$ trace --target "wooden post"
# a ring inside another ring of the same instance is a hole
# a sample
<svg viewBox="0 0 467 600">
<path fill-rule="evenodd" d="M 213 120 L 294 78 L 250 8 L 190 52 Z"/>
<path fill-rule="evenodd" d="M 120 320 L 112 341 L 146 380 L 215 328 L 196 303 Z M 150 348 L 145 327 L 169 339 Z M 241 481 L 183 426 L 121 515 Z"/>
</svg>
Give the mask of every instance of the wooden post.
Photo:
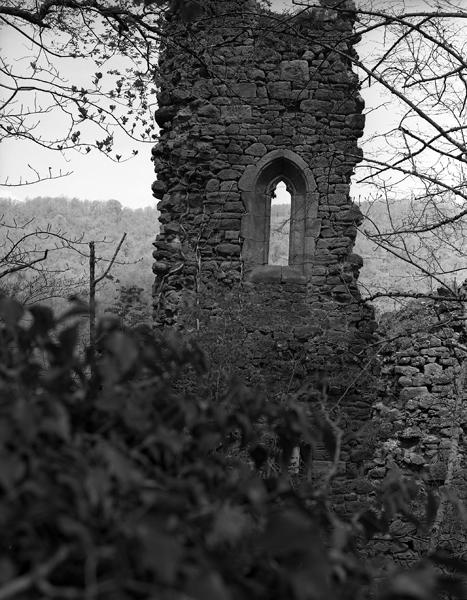
<svg viewBox="0 0 467 600">
<path fill-rule="evenodd" d="M 95 292 L 96 287 L 95 272 L 95 241 L 90 241 L 89 246 L 90 251 L 89 258 L 89 359 L 91 370 L 91 376 L 94 376 L 94 367 L 96 348 L 96 315 Z"/>
</svg>

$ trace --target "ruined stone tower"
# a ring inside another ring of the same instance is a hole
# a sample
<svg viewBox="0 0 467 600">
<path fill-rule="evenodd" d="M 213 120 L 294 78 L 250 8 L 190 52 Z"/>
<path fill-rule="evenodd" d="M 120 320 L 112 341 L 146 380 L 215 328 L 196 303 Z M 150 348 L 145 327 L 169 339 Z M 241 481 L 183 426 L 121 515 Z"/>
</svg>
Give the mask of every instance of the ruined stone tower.
<svg viewBox="0 0 467 600">
<path fill-rule="evenodd" d="M 348 383 L 365 361 L 365 349 L 373 329 L 370 310 L 361 303 L 356 281 L 362 262 L 352 251 L 361 214 L 349 197 L 350 178 L 362 155 L 357 143 L 364 125 L 358 79 L 351 66 L 355 40 L 352 1 L 321 0 L 313 6 L 297 6 L 293 14 L 278 14 L 251 0 L 223 0 L 205 4 L 191 3 L 191 11 L 169 10 L 165 24 L 166 40 L 161 48 L 157 121 L 161 129 L 160 140 L 152 152 L 157 179 L 152 188 L 159 203 L 161 231 L 154 245 L 154 315 L 157 322 L 212 336 L 211 356 L 234 366 L 246 380 L 262 385 L 274 395 L 307 388 L 312 378 L 325 377 L 329 393 L 347 407 L 356 422 L 368 417 L 368 406 Z M 278 182 L 285 182 L 291 197 L 287 264 L 274 264 L 270 257 L 271 231 L 271 198 Z"/>
</svg>

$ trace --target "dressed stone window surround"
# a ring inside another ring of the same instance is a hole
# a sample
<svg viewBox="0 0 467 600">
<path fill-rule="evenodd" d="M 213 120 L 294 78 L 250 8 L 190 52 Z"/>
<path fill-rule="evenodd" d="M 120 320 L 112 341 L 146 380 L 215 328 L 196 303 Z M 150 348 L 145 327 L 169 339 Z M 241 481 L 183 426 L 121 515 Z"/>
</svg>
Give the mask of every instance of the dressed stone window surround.
<svg viewBox="0 0 467 600">
<path fill-rule="evenodd" d="M 298 281 L 305 281 L 310 277 L 316 243 L 320 228 L 320 221 L 317 217 L 319 199 L 315 181 L 311 170 L 305 161 L 296 153 L 287 149 L 277 149 L 263 156 L 256 165 L 251 165 L 246 168 L 239 182 L 242 198 L 246 211 L 242 219 L 241 233 L 243 240 L 242 258 L 247 279 L 251 281 L 281 281 L 285 282 Z M 289 266 L 268 265 L 271 212 L 271 197 L 274 189 L 280 181 L 284 181 L 291 196 L 291 215 L 289 243 Z"/>
</svg>

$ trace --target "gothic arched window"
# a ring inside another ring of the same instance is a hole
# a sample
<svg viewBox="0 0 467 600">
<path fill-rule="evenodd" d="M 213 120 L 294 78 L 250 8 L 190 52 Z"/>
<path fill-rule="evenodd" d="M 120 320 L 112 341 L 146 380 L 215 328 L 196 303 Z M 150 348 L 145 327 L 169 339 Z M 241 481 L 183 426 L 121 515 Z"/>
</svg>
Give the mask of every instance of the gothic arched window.
<svg viewBox="0 0 467 600">
<path fill-rule="evenodd" d="M 263 157 L 256 166 L 247 167 L 239 183 L 246 210 L 242 223 L 243 249 L 242 254 L 246 271 L 261 273 L 261 268 L 268 267 L 267 273 L 272 276 L 277 270 L 277 279 L 281 278 L 284 269 L 291 268 L 305 276 L 310 272 L 319 226 L 317 215 L 318 200 L 315 183 L 310 169 L 299 156 L 288 150 L 276 150 Z M 288 246 L 287 261 L 274 262 L 271 255 L 271 243 L 274 243 L 271 227 L 275 224 L 274 196 L 282 182 L 290 196 L 290 213 L 288 221 Z"/>
</svg>

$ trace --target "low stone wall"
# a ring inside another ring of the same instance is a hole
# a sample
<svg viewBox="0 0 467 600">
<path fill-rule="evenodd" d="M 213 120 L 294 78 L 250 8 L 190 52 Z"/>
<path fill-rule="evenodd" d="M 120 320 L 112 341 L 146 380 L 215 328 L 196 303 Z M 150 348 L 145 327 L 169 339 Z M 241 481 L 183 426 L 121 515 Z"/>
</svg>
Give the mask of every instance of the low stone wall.
<svg viewBox="0 0 467 600">
<path fill-rule="evenodd" d="M 381 347 L 382 379 L 379 402 L 374 405 L 373 425 L 379 429 L 379 442 L 375 449 L 375 456 L 367 465 L 367 476 L 376 489 L 394 466 L 419 486 L 418 502 L 413 505 L 414 514 L 422 521 L 420 527 L 409 521 L 398 519 L 391 525 L 392 541 L 382 539 L 374 545 L 374 552 L 383 560 L 409 565 L 436 548 L 441 548 L 453 556 L 466 557 L 467 530 L 463 510 L 458 503 L 467 500 L 465 437 L 467 417 L 465 369 L 466 353 L 463 349 L 465 342 L 465 328 L 463 307 L 455 303 L 425 301 L 413 304 L 399 313 L 391 314 L 391 320 L 384 333 L 390 340 Z M 431 496 L 431 522 L 427 523 L 426 510 Z"/>
</svg>

